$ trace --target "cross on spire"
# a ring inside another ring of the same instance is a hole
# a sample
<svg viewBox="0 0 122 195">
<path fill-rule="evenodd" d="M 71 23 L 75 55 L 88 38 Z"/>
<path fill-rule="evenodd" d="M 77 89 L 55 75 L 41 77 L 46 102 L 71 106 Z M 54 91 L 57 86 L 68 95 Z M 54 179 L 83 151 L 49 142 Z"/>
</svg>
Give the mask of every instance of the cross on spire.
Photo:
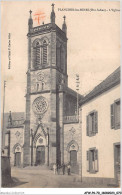
<svg viewBox="0 0 122 195">
<path fill-rule="evenodd" d="M 33 20 L 31 16 L 32 12 L 30 9 L 29 14 L 30 12 L 30 16 L 28 20 L 28 26 L 29 24 L 28 28 L 29 32 L 32 27 L 33 29 Z"/>
<path fill-rule="evenodd" d="M 51 23 L 53 23 L 54 25 L 55 21 L 55 17 L 54 6 L 56 4 L 52 3 L 52 5 L 50 6 L 52 6 L 51 19 Z"/>
<path fill-rule="evenodd" d="M 66 21 L 65 23 L 66 16 L 65 15 L 63 16 L 64 20 L 62 27 L 62 31 L 65 32 L 66 35 L 67 30 Z"/>
<path fill-rule="evenodd" d="M 51 7 L 52 5 L 52 11 L 54 11 L 54 5 L 56 4 L 52 3 Z"/>
<path fill-rule="evenodd" d="M 51 6 L 54 7 L 55 4 L 53 2 Z"/>
<path fill-rule="evenodd" d="M 32 13 L 32 12 L 30 9 L 29 13 L 30 11 L 30 17 Z"/>
<path fill-rule="evenodd" d="M 65 22 L 66 16 L 64 15 L 63 17 Z"/>
</svg>

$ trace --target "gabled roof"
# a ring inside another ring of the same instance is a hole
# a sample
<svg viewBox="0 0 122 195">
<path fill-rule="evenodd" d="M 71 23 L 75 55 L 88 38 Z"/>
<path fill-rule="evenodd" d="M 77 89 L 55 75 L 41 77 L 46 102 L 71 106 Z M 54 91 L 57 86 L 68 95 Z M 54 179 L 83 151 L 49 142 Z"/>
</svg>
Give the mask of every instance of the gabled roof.
<svg viewBox="0 0 122 195">
<path fill-rule="evenodd" d="M 8 129 L 8 121 L 10 114 L 11 113 L 4 113 L 4 130 L 3 132 L 3 127 L 1 128 L 2 130 L 1 131 L 1 135 L 3 146 L 4 148 L 5 144 L 5 134 L 7 133 Z M 24 122 L 25 118 L 24 120 L 24 114 L 26 113 L 22 112 L 13 112 L 12 115 L 12 120 L 16 120 L 14 121 L 19 120 L 21 121 L 22 119 Z M 17 127 L 19 126 L 15 126 L 13 127 Z"/>
<path fill-rule="evenodd" d="M 98 85 L 88 94 L 80 101 L 80 105 L 81 105 L 89 101 L 99 95 L 113 87 L 120 83 L 120 67 L 119 67 L 111 74 L 102 82 Z"/>
<path fill-rule="evenodd" d="M 15 120 L 16 121 L 20 121 L 22 125 L 24 123 L 25 117 L 25 113 L 23 112 L 15 112 L 11 113 L 13 125 L 12 123 L 11 127 L 15 126 L 19 126 L 19 123 L 18 125 L 14 125 Z M 4 126 L 5 132 L 7 132 L 8 122 L 8 118 L 9 120 L 10 113 L 5 113 L 4 116 Z"/>
<path fill-rule="evenodd" d="M 25 118 L 25 113 L 23 112 L 13 112 L 11 113 L 12 117 L 12 120 L 24 120 Z"/>
</svg>

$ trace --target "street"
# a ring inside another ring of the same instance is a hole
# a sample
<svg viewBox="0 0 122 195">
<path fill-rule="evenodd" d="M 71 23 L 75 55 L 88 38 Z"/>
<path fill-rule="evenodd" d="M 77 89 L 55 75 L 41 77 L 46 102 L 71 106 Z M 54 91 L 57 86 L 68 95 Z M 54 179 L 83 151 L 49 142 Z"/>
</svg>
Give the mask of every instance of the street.
<svg viewBox="0 0 122 195">
<path fill-rule="evenodd" d="M 96 188 L 109 188 L 113 186 L 109 186 L 109 187 L 102 184 L 90 184 L 83 182 L 80 181 L 80 176 L 78 175 L 72 174 L 68 176 L 67 173 L 64 175 L 63 176 L 61 171 L 60 175 L 54 175 L 53 171 L 52 170 L 48 170 L 45 166 L 36 166 L 38 167 L 34 167 L 18 168 L 12 167 L 11 172 L 13 182 L 7 186 L 5 187 L 16 188 Z"/>
</svg>

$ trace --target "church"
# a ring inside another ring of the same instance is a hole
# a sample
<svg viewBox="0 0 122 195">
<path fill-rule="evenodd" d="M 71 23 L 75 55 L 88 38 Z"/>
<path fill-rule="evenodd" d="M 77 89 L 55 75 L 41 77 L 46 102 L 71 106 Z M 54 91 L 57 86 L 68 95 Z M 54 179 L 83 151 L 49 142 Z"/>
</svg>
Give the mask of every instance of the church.
<svg viewBox="0 0 122 195">
<path fill-rule="evenodd" d="M 12 113 L 6 114 L 5 121 L 6 125 L 4 150 L 6 155 L 10 156 L 11 166 L 21 167 L 32 166 L 47 166 L 52 169 L 54 162 L 60 166 L 64 163 L 66 164 L 71 163 L 71 172 L 79 174 L 86 182 L 103 183 L 120 182 L 120 98 L 120 66 L 104 80 L 85 96 L 80 95 L 77 90 L 77 92 L 68 87 L 67 60 L 67 31 L 66 18 L 64 15 L 61 30 L 55 23 L 55 17 L 54 4 L 52 4 L 52 9 L 50 17 L 50 23 L 41 25 L 33 28 L 32 10 L 30 14 L 28 22 L 28 32 L 27 36 L 28 40 L 28 60 L 26 76 L 27 76 L 27 89 L 25 97 L 26 101 L 26 108 L 25 113 Z"/>
<path fill-rule="evenodd" d="M 10 135 L 10 148 L 11 164 L 15 166 L 30 166 L 46 165 L 52 167 L 55 162 L 60 165 L 71 162 L 75 171 L 78 172 L 79 166 L 80 156 L 79 123 L 77 104 L 77 100 L 80 100 L 84 97 L 68 87 L 67 62 L 67 29 L 65 15 L 61 30 L 55 23 L 55 17 L 54 4 L 52 4 L 52 10 L 50 18 L 50 23 L 35 27 L 33 27 L 32 11 L 30 11 L 30 17 L 28 21 L 28 32 L 27 36 L 28 40 L 28 60 L 27 81 L 26 106 L 25 116 L 20 117 L 19 113 L 17 114 L 19 118 L 17 120 L 15 114 L 10 112 L 8 119 L 8 130 L 6 136 L 8 141 L 7 135 Z"/>
</svg>

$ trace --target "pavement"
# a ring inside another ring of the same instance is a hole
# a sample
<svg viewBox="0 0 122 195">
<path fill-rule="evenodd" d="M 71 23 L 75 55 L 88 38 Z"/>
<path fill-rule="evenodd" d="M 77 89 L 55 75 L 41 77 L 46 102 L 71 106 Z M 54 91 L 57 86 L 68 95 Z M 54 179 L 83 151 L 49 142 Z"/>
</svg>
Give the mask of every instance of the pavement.
<svg viewBox="0 0 122 195">
<path fill-rule="evenodd" d="M 108 188 L 108 187 L 102 184 L 92 184 L 81 182 L 81 179 L 79 175 L 73 174 L 69 175 L 65 174 L 64 176 L 61 172 L 59 175 L 54 175 L 53 171 L 48 169 L 45 167 L 38 166 L 36 167 L 32 167 L 20 168 L 12 167 L 11 169 L 12 183 L 5 187 L 14 188 Z M 111 187 L 109 186 L 110 189 L 112 186 Z"/>
</svg>

